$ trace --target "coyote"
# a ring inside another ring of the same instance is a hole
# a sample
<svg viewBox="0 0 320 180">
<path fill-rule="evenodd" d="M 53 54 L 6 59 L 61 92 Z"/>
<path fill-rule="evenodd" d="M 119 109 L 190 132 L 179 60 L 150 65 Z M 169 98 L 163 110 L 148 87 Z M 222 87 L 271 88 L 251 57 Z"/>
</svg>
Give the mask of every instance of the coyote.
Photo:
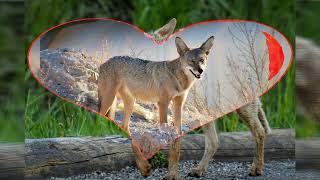
<svg viewBox="0 0 320 180">
<path fill-rule="evenodd" d="M 123 124 L 123 128 L 128 131 L 129 129 L 129 120 L 133 111 L 133 105 L 136 99 L 145 101 L 158 103 L 160 118 L 160 124 L 167 123 L 167 116 L 168 106 L 171 100 L 173 101 L 175 108 L 175 126 L 177 126 L 179 131 L 182 107 L 189 90 L 193 84 L 195 80 L 200 78 L 203 72 L 206 67 L 208 55 L 213 44 L 214 37 L 210 36 L 199 48 L 193 49 L 189 49 L 189 48 L 180 37 L 176 37 L 175 41 L 178 53 L 180 57 L 171 61 L 154 62 L 137 58 L 133 58 L 128 56 L 116 56 L 111 58 L 99 67 L 98 89 L 100 109 L 100 113 L 105 114 L 108 112 L 114 101 L 115 96 L 119 97 L 123 100 L 125 108 Z"/>
</svg>

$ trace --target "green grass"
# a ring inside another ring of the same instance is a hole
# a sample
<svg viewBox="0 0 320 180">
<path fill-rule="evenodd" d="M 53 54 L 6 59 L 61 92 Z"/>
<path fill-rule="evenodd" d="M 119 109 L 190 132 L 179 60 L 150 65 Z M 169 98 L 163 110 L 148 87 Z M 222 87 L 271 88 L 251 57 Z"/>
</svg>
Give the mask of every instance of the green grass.
<svg viewBox="0 0 320 180">
<path fill-rule="evenodd" d="M 104 117 L 95 115 L 96 114 L 76 106 L 58 98 L 53 97 L 49 92 L 38 92 L 41 90 L 31 91 L 33 90 L 28 90 L 26 101 L 25 121 L 26 125 L 26 129 L 25 133 L 26 138 L 44 138 L 55 137 L 78 136 L 102 136 L 108 134 L 120 134 L 127 137 L 126 133 L 122 132 L 118 127 L 114 125 L 111 121 L 107 121 Z M 44 113 L 39 113 L 40 110 Z"/>
<path fill-rule="evenodd" d="M 168 167 L 168 163 L 169 163 L 167 158 L 165 157 L 164 153 L 163 153 L 160 151 L 156 153 L 153 157 L 148 160 L 152 167 L 155 168 L 161 168 Z"/>
<path fill-rule="evenodd" d="M 235 0 L 227 1 L 223 0 L 209 1 L 194 1 L 190 0 L 182 1 L 177 1 L 172 5 L 172 1 L 166 0 L 142 1 L 144 0 L 126 1 L 119 12 L 115 1 L 83 1 L 63 1 L 59 0 L 53 1 L 27 1 L 26 5 L 27 9 L 26 14 L 26 26 L 28 33 L 26 40 L 27 45 L 39 34 L 48 28 L 61 22 L 77 18 L 90 17 L 110 17 L 128 21 L 147 31 L 160 27 L 173 17 L 177 18 L 177 29 L 181 28 L 189 24 L 210 19 L 248 19 L 258 21 L 272 26 L 284 34 L 290 41 L 293 45 L 294 33 L 294 1 L 258 1 L 254 0 L 242 1 Z M 72 104 L 61 100 L 51 95 L 41 87 L 30 77 L 28 71 L 25 76 L 29 85 L 27 96 L 25 114 L 26 138 L 56 137 L 65 136 L 81 136 L 90 135 L 97 136 L 109 134 L 124 134 L 116 126 L 102 118 Z M 262 98 L 265 110 L 271 126 L 277 128 L 295 128 L 294 66 L 294 64 L 288 73 L 282 81 Z M 234 112 L 229 115 L 222 117 L 218 122 L 219 131 L 238 131 L 247 130 L 246 126 L 239 122 L 237 115 Z"/>
</svg>

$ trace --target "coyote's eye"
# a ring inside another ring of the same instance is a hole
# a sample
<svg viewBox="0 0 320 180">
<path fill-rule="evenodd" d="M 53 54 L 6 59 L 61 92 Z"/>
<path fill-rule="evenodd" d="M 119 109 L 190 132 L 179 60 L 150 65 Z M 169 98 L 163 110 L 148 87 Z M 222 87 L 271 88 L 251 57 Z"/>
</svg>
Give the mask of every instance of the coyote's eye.
<svg viewBox="0 0 320 180">
<path fill-rule="evenodd" d="M 202 63 L 204 63 L 204 59 L 202 57 L 199 61 Z"/>
</svg>

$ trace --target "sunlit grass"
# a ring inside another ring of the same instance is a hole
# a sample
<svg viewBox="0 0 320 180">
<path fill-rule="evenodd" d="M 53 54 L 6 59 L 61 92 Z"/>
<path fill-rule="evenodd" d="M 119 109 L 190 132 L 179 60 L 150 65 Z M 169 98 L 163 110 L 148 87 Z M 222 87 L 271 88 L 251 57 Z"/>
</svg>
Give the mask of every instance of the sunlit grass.
<svg viewBox="0 0 320 180">
<path fill-rule="evenodd" d="M 77 136 L 99 136 L 116 134 L 120 134 L 126 137 L 126 134 L 122 131 L 110 121 L 105 118 L 87 110 L 79 107 L 73 104 L 67 102 L 58 98 L 53 97 L 49 92 L 41 92 L 33 91 L 29 90 L 27 94 L 25 117 L 26 129 L 25 133 L 26 138 L 43 138 L 54 137 Z M 43 113 L 39 113 L 40 109 Z"/>
</svg>

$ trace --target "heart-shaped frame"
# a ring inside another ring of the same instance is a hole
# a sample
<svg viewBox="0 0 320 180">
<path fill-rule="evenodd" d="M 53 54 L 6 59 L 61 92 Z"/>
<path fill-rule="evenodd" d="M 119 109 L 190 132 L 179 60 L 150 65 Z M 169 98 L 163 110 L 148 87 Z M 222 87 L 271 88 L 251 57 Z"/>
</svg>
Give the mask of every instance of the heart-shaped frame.
<svg viewBox="0 0 320 180">
<path fill-rule="evenodd" d="M 208 59 L 208 65 L 205 76 L 195 83 L 190 90 L 184 109 L 184 122 L 182 126 L 182 134 L 177 134 L 176 130 L 169 124 L 160 129 L 155 114 L 153 105 L 140 103 L 134 106 L 135 110 L 130 129 L 132 141 L 139 145 L 142 152 L 147 159 L 153 156 L 156 152 L 176 139 L 197 128 L 237 109 L 249 103 L 265 93 L 280 81 L 287 71 L 292 61 L 292 48 L 288 40 L 281 33 L 266 25 L 252 21 L 238 20 L 214 20 L 193 24 L 177 31 L 161 42 L 157 42 L 152 36 L 135 26 L 128 23 L 112 19 L 98 18 L 91 18 L 87 19 L 79 19 L 63 23 L 53 27 L 42 33 L 33 41 L 28 51 L 28 64 L 34 78 L 48 90 L 59 97 L 103 116 L 98 111 L 96 91 L 97 69 L 102 62 L 97 62 L 92 53 L 98 46 L 90 46 L 97 43 L 105 38 L 111 46 L 109 57 L 105 59 L 115 56 L 131 54 L 137 58 L 148 59 L 153 61 L 174 59 L 178 56 L 173 38 L 178 36 L 182 38 L 190 48 L 197 48 L 211 35 L 215 36 L 214 45 Z M 118 112 L 115 119 L 109 119 L 121 128 L 122 122 L 122 114 Z M 124 109 L 123 104 L 119 103 L 117 109 Z M 75 47 L 78 51 L 70 49 Z M 86 52 L 79 50 L 85 48 Z M 146 47 L 147 51 L 141 51 Z"/>
</svg>

